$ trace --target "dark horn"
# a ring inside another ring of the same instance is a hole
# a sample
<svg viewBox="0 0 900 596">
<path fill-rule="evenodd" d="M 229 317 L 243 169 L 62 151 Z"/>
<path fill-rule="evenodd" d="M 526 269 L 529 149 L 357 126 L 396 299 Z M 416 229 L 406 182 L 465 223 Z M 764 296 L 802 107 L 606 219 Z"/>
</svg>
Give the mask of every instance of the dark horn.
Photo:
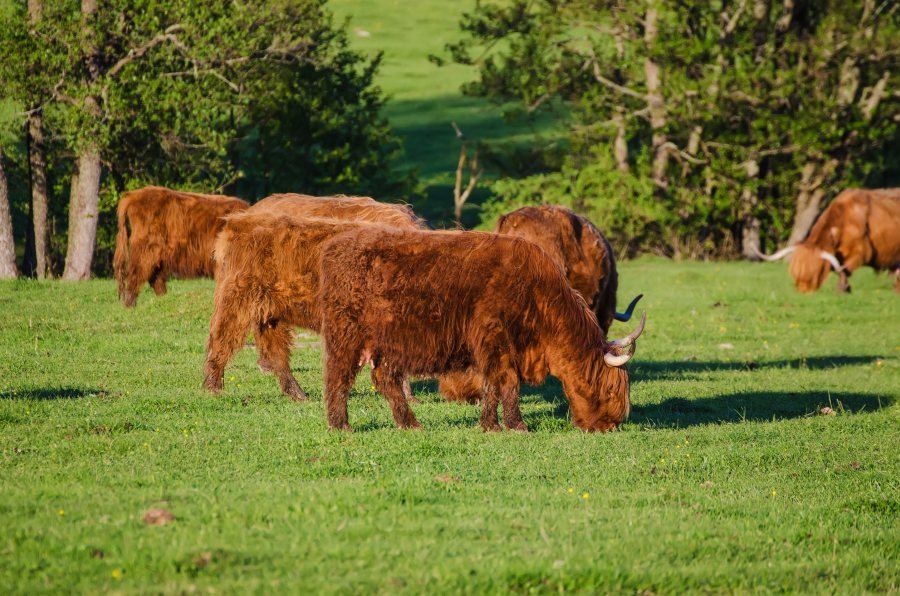
<svg viewBox="0 0 900 596">
<path fill-rule="evenodd" d="M 643 296 L 643 294 L 639 294 L 633 299 L 629 305 L 624 313 L 615 312 L 614 316 L 615 320 L 622 322 L 626 322 L 630 320 L 636 305 Z"/>
</svg>

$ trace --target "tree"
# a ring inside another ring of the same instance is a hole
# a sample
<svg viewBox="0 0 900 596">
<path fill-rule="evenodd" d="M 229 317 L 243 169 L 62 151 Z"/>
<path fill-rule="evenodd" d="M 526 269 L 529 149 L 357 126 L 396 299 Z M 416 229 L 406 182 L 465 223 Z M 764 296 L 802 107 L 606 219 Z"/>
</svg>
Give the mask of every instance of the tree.
<svg viewBox="0 0 900 596">
<path fill-rule="evenodd" d="M 478 65 L 479 75 L 464 91 L 504 101 L 518 101 L 526 114 L 562 103 L 570 107 L 570 133 L 564 162 L 556 172 L 494 184 L 501 197 L 487 207 L 488 215 L 523 202 L 548 200 L 566 203 L 590 215 L 609 230 L 616 244 L 627 250 L 657 250 L 670 255 L 731 255 L 740 249 L 750 254 L 765 237 L 779 242 L 804 236 L 826 196 L 848 184 L 875 183 L 900 174 L 900 166 L 885 159 L 885 148 L 896 141 L 900 119 L 897 98 L 892 92 L 900 41 L 896 3 L 795 0 L 725 0 L 715 4 L 693 0 L 675 2 L 607 0 L 518 0 L 501 4 L 481 4 L 461 21 L 464 38 L 447 48 L 457 62 Z M 481 56 L 473 56 L 472 47 L 484 48 Z"/>
<path fill-rule="evenodd" d="M 38 20 L 19 7 L 0 23 L 0 51 L 15 58 L 0 64 L 0 82 L 21 105 L 40 107 L 42 130 L 57 141 L 46 158 L 56 172 L 70 171 L 68 218 L 64 279 L 84 279 L 90 275 L 98 234 L 102 254 L 107 253 L 109 216 L 119 192 L 146 183 L 247 192 L 252 197 L 269 189 L 313 191 L 327 186 L 340 190 L 401 188 L 404 181 L 391 177 L 388 165 L 399 145 L 378 113 L 383 99 L 371 82 L 379 60 L 368 61 L 348 49 L 345 31 L 334 27 L 322 0 L 233 3 L 193 0 L 180 3 L 80 0 L 44 1 Z"/>
<path fill-rule="evenodd" d="M 10 208 L 8 184 L 4 168 L 4 159 L 2 147 L 0 147 L 0 279 L 17 277 L 17 271 L 15 261 L 15 249 Z"/>
</svg>

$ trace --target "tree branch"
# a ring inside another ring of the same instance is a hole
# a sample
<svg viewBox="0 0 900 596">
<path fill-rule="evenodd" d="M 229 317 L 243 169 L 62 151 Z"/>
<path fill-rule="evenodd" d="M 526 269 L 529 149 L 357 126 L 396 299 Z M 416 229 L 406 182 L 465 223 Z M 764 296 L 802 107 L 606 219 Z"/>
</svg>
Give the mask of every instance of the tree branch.
<svg viewBox="0 0 900 596">
<path fill-rule="evenodd" d="M 187 49 L 180 41 L 175 34 L 184 30 L 183 26 L 178 23 L 167 28 L 162 34 L 158 34 L 145 43 L 135 48 L 131 48 L 126 55 L 115 63 L 107 72 L 108 76 L 113 77 L 117 76 L 126 66 L 134 61 L 143 57 L 149 51 L 155 47 L 167 42 L 184 51 Z"/>
</svg>

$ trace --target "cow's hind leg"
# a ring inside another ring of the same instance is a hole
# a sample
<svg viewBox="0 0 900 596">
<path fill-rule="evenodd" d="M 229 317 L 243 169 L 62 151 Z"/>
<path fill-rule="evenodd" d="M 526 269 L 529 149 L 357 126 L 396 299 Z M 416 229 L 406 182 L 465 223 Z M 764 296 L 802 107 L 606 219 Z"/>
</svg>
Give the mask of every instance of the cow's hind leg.
<svg viewBox="0 0 900 596">
<path fill-rule="evenodd" d="M 205 365 L 204 388 L 213 393 L 219 393 L 224 387 L 224 370 L 236 352 L 243 346 L 250 323 L 249 318 L 237 302 L 233 301 L 230 308 L 217 307 L 213 315 L 207 347 L 207 357 Z"/>
<path fill-rule="evenodd" d="M 132 244 L 131 251 L 128 263 L 125 287 L 125 294 L 124 298 L 126 307 L 135 307 L 138 296 L 144 284 L 147 283 L 154 269 L 153 258 L 148 252 L 136 247 Z"/>
<path fill-rule="evenodd" d="M 508 429 L 527 432 L 529 427 L 523 421 L 519 405 L 519 381 L 515 370 L 511 367 L 509 362 L 503 362 L 498 368 L 494 369 L 493 373 L 487 377 L 486 383 L 491 390 L 499 394 L 499 400 L 503 408 L 503 418 L 504 424 Z"/>
<path fill-rule="evenodd" d="M 411 383 L 408 377 L 403 379 L 402 386 L 402 390 L 404 397 L 409 403 L 414 404 L 419 404 L 420 402 L 412 393 Z"/>
<path fill-rule="evenodd" d="M 257 348 L 259 355 L 258 363 L 262 363 L 277 376 L 281 390 L 294 401 L 307 401 L 307 397 L 290 370 L 290 348 L 293 337 L 290 328 L 282 322 L 272 322 L 260 326 L 257 335 Z"/>
<path fill-rule="evenodd" d="M 408 404 L 408 400 L 403 391 L 404 375 L 394 370 L 383 364 L 372 367 L 372 380 L 377 389 L 384 397 L 391 409 L 397 428 L 421 428 L 421 424 L 416 419 Z"/>
<path fill-rule="evenodd" d="M 162 265 L 158 265 L 152 272 L 149 279 L 149 283 L 157 296 L 161 296 L 167 294 L 167 289 L 166 284 L 167 276 Z"/>
</svg>

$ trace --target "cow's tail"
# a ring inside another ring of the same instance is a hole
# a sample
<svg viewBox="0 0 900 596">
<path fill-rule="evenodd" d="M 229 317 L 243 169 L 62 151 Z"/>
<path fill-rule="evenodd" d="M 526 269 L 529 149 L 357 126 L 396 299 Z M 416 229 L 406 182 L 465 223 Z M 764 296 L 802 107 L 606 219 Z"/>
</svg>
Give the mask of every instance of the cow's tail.
<svg viewBox="0 0 900 596">
<path fill-rule="evenodd" d="M 128 214 L 128 208 L 131 201 L 130 193 L 126 193 L 120 200 L 117 207 L 117 217 L 118 225 L 116 245 L 113 264 L 117 285 L 118 295 L 120 299 L 125 300 L 126 269 L 129 257 L 128 236 L 128 232 L 126 222 Z"/>
</svg>

